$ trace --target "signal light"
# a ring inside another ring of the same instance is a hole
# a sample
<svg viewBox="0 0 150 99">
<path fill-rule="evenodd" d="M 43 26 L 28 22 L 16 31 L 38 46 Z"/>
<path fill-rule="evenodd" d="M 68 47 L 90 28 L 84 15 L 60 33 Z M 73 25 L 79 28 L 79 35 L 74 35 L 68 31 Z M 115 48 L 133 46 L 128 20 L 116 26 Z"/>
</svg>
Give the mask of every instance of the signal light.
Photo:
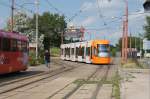
<svg viewBox="0 0 150 99">
<path fill-rule="evenodd" d="M 145 11 L 150 11 L 150 0 L 146 0 L 143 5 Z"/>
</svg>

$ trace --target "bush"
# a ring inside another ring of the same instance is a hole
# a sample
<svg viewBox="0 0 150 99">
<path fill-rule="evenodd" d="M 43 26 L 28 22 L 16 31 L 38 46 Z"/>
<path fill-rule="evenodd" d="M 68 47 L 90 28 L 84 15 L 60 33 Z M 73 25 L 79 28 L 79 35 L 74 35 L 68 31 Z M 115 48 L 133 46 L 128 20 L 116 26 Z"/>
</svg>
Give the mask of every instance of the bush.
<svg viewBox="0 0 150 99">
<path fill-rule="evenodd" d="M 40 50 L 39 52 L 39 56 L 38 61 L 40 64 L 44 64 L 44 50 Z"/>
<path fill-rule="evenodd" d="M 116 55 L 116 49 L 112 49 L 111 53 L 114 58 Z"/>
<path fill-rule="evenodd" d="M 60 48 L 54 47 L 50 49 L 51 53 L 51 56 L 56 57 L 60 56 Z"/>
<path fill-rule="evenodd" d="M 29 63 L 32 67 L 33 66 L 37 65 L 36 55 L 34 51 L 30 51 L 29 54 Z"/>
</svg>

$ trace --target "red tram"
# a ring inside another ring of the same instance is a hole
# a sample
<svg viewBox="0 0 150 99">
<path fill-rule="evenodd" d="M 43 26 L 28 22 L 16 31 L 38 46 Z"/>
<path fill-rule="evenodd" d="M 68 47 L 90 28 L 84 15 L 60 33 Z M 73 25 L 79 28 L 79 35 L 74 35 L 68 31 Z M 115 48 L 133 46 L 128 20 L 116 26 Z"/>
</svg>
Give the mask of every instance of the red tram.
<svg viewBox="0 0 150 99">
<path fill-rule="evenodd" d="M 7 32 L 0 30 L 0 74 L 4 74 L 14 72 L 23 71 L 27 69 L 28 59 L 28 39 L 27 37 L 16 32 Z"/>
</svg>

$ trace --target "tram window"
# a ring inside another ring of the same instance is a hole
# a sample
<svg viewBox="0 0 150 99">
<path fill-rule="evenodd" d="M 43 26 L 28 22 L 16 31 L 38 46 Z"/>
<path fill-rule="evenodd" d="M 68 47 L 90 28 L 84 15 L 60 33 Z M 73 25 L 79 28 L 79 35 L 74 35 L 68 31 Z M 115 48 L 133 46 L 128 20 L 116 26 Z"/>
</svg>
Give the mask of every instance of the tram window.
<svg viewBox="0 0 150 99">
<path fill-rule="evenodd" d="M 74 54 L 74 48 L 72 48 L 71 53 L 73 56 Z"/>
<path fill-rule="evenodd" d="M 65 50 L 65 54 L 64 52 L 66 58 L 66 48 L 63 50 Z"/>
<path fill-rule="evenodd" d="M 27 52 L 27 42 L 23 41 L 21 43 L 21 51 L 26 52 Z"/>
<path fill-rule="evenodd" d="M 76 49 L 76 59 L 78 55 L 78 50 L 79 50 L 77 46 Z"/>
<path fill-rule="evenodd" d="M 93 51 L 91 46 L 90 48 L 91 52 L 90 50 L 91 60 L 92 58 L 92 53 Z"/>
<path fill-rule="evenodd" d="M 70 56 L 69 55 L 69 48 L 66 48 L 66 55 Z"/>
<path fill-rule="evenodd" d="M 86 56 L 89 56 L 90 54 L 90 47 L 86 47 Z"/>
<path fill-rule="evenodd" d="M 94 46 L 94 55 L 97 56 L 97 50 Z"/>
<path fill-rule="evenodd" d="M 63 55 L 63 53 L 64 49 L 61 49 L 61 55 Z"/>
<path fill-rule="evenodd" d="M 82 49 L 83 48 L 79 47 L 79 56 L 82 56 Z"/>
<path fill-rule="evenodd" d="M 16 39 L 12 39 L 11 42 L 11 51 L 17 51 L 17 40 Z"/>
<path fill-rule="evenodd" d="M 109 50 L 109 45 L 105 44 L 99 44 L 98 47 L 98 51 L 101 52 L 108 52 Z"/>
<path fill-rule="evenodd" d="M 0 52 L 2 49 L 2 38 L 0 36 Z"/>
<path fill-rule="evenodd" d="M 6 38 L 3 38 L 2 46 L 2 50 L 5 51 L 10 51 L 10 39 Z"/>
<path fill-rule="evenodd" d="M 68 54 L 70 58 L 70 48 L 68 48 Z"/>
<path fill-rule="evenodd" d="M 21 42 L 19 39 L 17 42 L 17 45 L 18 51 L 22 51 Z"/>
<path fill-rule="evenodd" d="M 81 50 L 82 58 L 84 58 L 84 48 L 83 46 Z"/>
</svg>

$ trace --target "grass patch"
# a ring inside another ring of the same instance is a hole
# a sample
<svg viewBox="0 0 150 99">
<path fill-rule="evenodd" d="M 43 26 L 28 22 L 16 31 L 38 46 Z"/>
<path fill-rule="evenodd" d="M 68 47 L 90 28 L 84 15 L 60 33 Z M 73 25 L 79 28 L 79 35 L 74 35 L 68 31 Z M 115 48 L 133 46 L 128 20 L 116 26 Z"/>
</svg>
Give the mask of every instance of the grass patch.
<svg viewBox="0 0 150 99">
<path fill-rule="evenodd" d="M 78 79 L 73 82 L 73 83 L 78 85 L 83 84 L 97 84 L 101 81 L 90 81 L 83 79 Z"/>
<path fill-rule="evenodd" d="M 50 49 L 51 53 L 51 56 L 55 57 L 59 57 L 60 55 L 60 48 L 54 47 Z"/>
<path fill-rule="evenodd" d="M 78 79 L 73 82 L 75 84 L 79 85 L 79 86 L 83 84 L 100 84 L 98 83 L 105 84 L 112 84 L 112 97 L 115 99 L 120 99 L 120 82 L 121 78 L 118 73 L 117 71 L 114 77 L 112 77 L 112 80 L 107 81 L 109 80 L 102 80 L 92 81 L 88 81 L 84 79 Z"/>
<path fill-rule="evenodd" d="M 122 63 L 121 67 L 122 66 L 124 68 L 135 68 L 140 69 L 144 67 L 140 64 L 139 63 L 136 59 L 128 59 L 126 63 Z"/>
<path fill-rule="evenodd" d="M 83 84 L 96 84 L 100 83 L 105 84 L 112 84 L 113 82 L 112 81 L 98 80 L 90 80 L 88 81 L 84 79 L 78 79 L 73 82 L 73 83 L 78 85 Z"/>
<path fill-rule="evenodd" d="M 112 91 L 112 97 L 114 97 L 116 99 L 120 99 L 120 82 L 121 78 L 118 73 L 117 71 L 116 74 L 113 78 L 112 82 L 113 86 Z"/>
</svg>

